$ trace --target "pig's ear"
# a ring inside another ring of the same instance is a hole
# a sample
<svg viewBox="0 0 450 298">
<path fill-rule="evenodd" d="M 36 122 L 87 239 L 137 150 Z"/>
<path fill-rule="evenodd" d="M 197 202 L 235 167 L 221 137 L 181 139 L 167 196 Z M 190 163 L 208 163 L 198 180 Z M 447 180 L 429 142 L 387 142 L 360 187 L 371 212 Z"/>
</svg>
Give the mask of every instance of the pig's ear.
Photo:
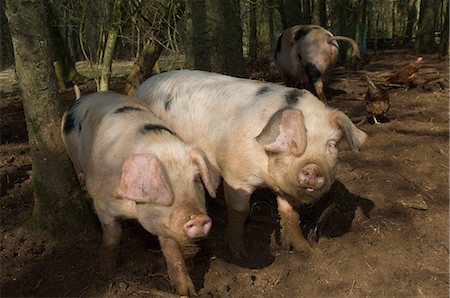
<svg viewBox="0 0 450 298">
<path fill-rule="evenodd" d="M 290 152 L 295 156 L 299 156 L 304 153 L 306 146 L 306 133 L 304 121 L 304 117 L 302 111 L 294 109 L 285 109 L 277 112 L 272 116 L 260 134 L 255 139 L 262 145 L 266 151 L 275 153 Z"/>
<path fill-rule="evenodd" d="M 189 153 L 191 157 L 199 167 L 202 180 L 207 190 L 211 197 L 216 198 L 216 191 L 219 185 L 220 181 L 220 175 L 218 171 L 212 166 L 202 151 L 198 148 L 192 148 Z"/>
<path fill-rule="evenodd" d="M 173 203 L 173 195 L 169 185 L 167 182 L 162 168 L 157 157 L 151 154 L 139 154 L 137 155 L 133 155 L 127 158 L 122 167 L 121 179 L 118 194 L 123 198 L 135 201 L 138 203 L 152 203 L 169 206 Z"/>
<path fill-rule="evenodd" d="M 353 151 L 358 152 L 361 147 L 367 138 L 367 134 L 363 131 L 357 128 L 350 119 L 347 115 L 340 111 L 333 111 L 332 114 L 335 120 L 340 127 L 344 134 L 347 142 Z"/>
</svg>

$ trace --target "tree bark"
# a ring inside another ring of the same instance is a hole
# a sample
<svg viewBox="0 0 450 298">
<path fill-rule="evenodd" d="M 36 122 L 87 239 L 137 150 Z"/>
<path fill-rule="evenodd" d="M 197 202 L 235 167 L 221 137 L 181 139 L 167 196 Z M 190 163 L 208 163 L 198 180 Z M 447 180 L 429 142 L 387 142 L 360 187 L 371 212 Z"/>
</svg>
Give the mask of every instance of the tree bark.
<svg viewBox="0 0 450 298">
<path fill-rule="evenodd" d="M 59 17 L 50 3 L 47 3 L 46 8 L 47 10 L 49 30 L 52 42 L 51 46 L 54 50 L 55 54 L 54 60 L 55 70 L 57 74 L 58 84 L 60 90 L 64 90 L 67 82 L 74 83 L 86 79 L 80 74 L 79 74 L 75 67 L 75 64 L 69 52 L 69 46 L 67 40 L 64 36 L 60 29 L 62 22 L 59 21 Z"/>
<path fill-rule="evenodd" d="M 301 3 L 301 13 L 300 11 L 301 17 L 301 23 L 299 24 L 312 24 L 312 6 L 310 0 L 303 0 L 299 3 Z"/>
<path fill-rule="evenodd" d="M 407 22 L 405 32 L 405 38 L 407 43 L 411 43 L 414 34 L 414 30 L 415 24 L 417 20 L 417 11 L 416 6 L 417 0 L 411 0 L 409 4 L 407 16 Z"/>
<path fill-rule="evenodd" d="M 449 46 L 449 10 L 450 8 L 447 2 L 447 6 L 444 6 L 445 11 L 444 14 L 445 14 L 443 26 L 440 39 L 439 49 L 439 53 L 441 57 L 445 57 L 448 56 L 450 51 Z"/>
<path fill-rule="evenodd" d="M 168 5 L 164 14 L 164 18 L 159 27 L 154 29 L 152 33 L 152 37 L 148 38 L 145 43 L 142 51 L 136 60 L 128 77 L 124 93 L 130 96 L 133 95 L 139 84 L 152 75 L 155 71 L 155 65 L 164 49 L 164 44 L 167 44 L 172 38 L 174 34 L 174 30 L 176 23 L 180 20 L 185 8 L 184 3 L 175 0 Z"/>
<path fill-rule="evenodd" d="M 31 218 L 26 222 L 26 227 L 33 229 L 44 229 L 61 236 L 70 231 L 83 231 L 87 224 L 91 224 L 92 214 L 82 192 L 72 165 L 64 149 L 60 134 L 60 121 L 63 109 L 58 98 L 54 71 L 52 63 L 52 51 L 50 47 L 48 26 L 46 22 L 45 3 L 41 0 L 6 0 L 6 13 L 10 23 L 15 56 L 16 69 L 22 93 L 22 98 L 26 120 L 30 150 L 32 156 L 34 208 Z"/>
<path fill-rule="evenodd" d="M 319 0 L 318 3 L 319 25 L 325 28 L 326 28 L 328 24 L 327 9 L 326 0 Z"/>
<path fill-rule="evenodd" d="M 0 36 L 0 71 L 7 68 L 14 64 L 14 56 L 13 51 L 10 31 L 8 22 L 6 18 L 3 5 L 1 5 L 0 8 L 1 35 Z"/>
<path fill-rule="evenodd" d="M 361 56 L 366 56 L 367 46 L 367 0 L 362 0 L 357 3 L 356 7 L 357 11 L 357 18 L 355 26 L 355 39 L 358 44 L 360 51 Z"/>
<path fill-rule="evenodd" d="M 283 10 L 285 18 L 285 23 L 283 24 L 284 28 L 285 29 L 292 26 L 301 24 L 302 22 L 301 15 L 302 17 L 301 8 L 301 1 L 299 0 L 282 0 L 283 6 Z"/>
<path fill-rule="evenodd" d="M 419 17 L 418 30 L 416 36 L 415 47 L 417 54 L 426 53 L 432 53 L 436 51 L 436 48 L 434 39 L 435 23 L 436 19 L 435 2 L 434 0 L 421 0 L 420 5 L 420 13 Z"/>
<path fill-rule="evenodd" d="M 192 44 L 193 66 L 197 69 L 212 71 L 237 76 L 242 76 L 244 72 L 242 66 L 244 61 L 243 57 L 242 42 L 242 33 L 239 2 L 238 0 L 189 0 L 192 23 L 193 40 Z"/>
<path fill-rule="evenodd" d="M 148 40 L 145 44 L 143 49 L 141 53 L 135 62 L 129 75 L 126 84 L 124 93 L 129 96 L 132 96 L 135 92 L 140 83 L 142 83 L 146 78 L 150 77 L 153 71 L 155 64 L 158 60 L 162 51 L 163 51 L 164 47 L 159 43 L 154 40 Z"/>
<path fill-rule="evenodd" d="M 249 35 L 249 58 L 253 60 L 257 60 L 257 46 L 258 42 L 257 37 L 257 31 L 256 10 L 256 1 L 250 3 L 249 27 L 250 34 Z"/>
<path fill-rule="evenodd" d="M 100 80 L 98 88 L 98 91 L 104 91 L 109 90 L 109 84 L 111 76 L 112 70 L 112 62 L 117 42 L 117 38 L 120 30 L 122 26 L 122 8 L 123 10 L 122 0 L 115 0 L 114 2 L 112 14 L 111 19 L 111 24 L 108 31 L 107 38 L 102 61 L 101 62 L 101 69 Z"/>
</svg>

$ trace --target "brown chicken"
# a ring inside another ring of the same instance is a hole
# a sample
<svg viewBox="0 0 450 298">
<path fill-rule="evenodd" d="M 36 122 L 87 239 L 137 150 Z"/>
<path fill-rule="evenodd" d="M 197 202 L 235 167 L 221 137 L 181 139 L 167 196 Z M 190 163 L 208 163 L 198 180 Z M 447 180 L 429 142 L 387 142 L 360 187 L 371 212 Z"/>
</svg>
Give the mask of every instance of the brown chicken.
<svg viewBox="0 0 450 298">
<path fill-rule="evenodd" d="M 418 57 L 414 62 L 412 62 L 408 65 L 396 73 L 394 74 L 386 80 L 385 85 L 392 84 L 400 84 L 411 85 L 417 76 L 417 74 L 416 74 L 420 68 L 423 62 L 423 61 L 422 57 Z"/>
<path fill-rule="evenodd" d="M 372 82 L 372 81 L 367 75 L 366 79 L 368 83 L 368 90 L 364 97 L 366 105 L 366 109 L 369 114 L 368 122 L 372 124 L 378 124 L 381 122 L 387 122 L 390 120 L 384 115 L 389 111 L 390 107 L 389 96 L 388 92 L 379 85 Z"/>
</svg>

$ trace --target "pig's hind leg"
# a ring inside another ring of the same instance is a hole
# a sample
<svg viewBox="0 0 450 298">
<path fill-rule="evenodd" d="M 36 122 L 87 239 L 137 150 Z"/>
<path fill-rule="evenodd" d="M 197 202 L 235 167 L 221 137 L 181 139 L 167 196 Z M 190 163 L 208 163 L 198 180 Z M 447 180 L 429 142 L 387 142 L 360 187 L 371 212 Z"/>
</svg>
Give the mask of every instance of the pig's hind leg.
<svg viewBox="0 0 450 298">
<path fill-rule="evenodd" d="M 122 229 L 120 221 L 112 216 L 98 215 L 102 225 L 103 234 L 102 243 L 100 254 L 100 261 L 99 265 L 100 273 L 104 276 L 109 278 L 112 277 L 116 269 L 119 255 L 119 251 L 120 243 L 122 236 Z"/>
<path fill-rule="evenodd" d="M 225 241 L 234 259 L 239 259 L 243 257 L 247 257 L 247 252 L 245 240 L 244 229 L 245 222 L 248 217 L 250 210 L 250 201 L 251 191 L 238 188 L 232 187 L 224 180 L 224 194 L 226 202 L 228 215 L 228 221 L 225 233 Z"/>
</svg>

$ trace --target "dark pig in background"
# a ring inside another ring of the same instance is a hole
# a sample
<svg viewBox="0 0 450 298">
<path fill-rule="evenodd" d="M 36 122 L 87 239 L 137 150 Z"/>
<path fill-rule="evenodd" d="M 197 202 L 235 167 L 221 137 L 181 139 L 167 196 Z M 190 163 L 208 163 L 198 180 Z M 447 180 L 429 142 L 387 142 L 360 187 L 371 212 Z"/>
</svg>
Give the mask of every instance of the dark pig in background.
<svg viewBox="0 0 450 298">
<path fill-rule="evenodd" d="M 206 213 L 205 196 L 202 181 L 209 193 L 213 198 L 221 176 L 211 166 L 200 149 L 187 145 L 162 122 L 155 117 L 142 102 L 111 92 L 100 92 L 84 96 L 73 103 L 63 117 L 62 124 L 62 137 L 70 157 L 78 170 L 84 173 L 88 192 L 93 199 L 94 207 L 103 227 L 103 237 L 100 266 L 103 273 L 111 275 L 116 265 L 122 232 L 120 221 L 124 219 L 135 219 L 149 232 L 158 236 L 162 251 L 166 261 L 169 276 L 179 294 L 188 295 L 196 293 L 193 283 L 188 273 L 183 257 L 183 247 L 192 245 L 195 240 L 208 234 L 212 221 Z"/>
<path fill-rule="evenodd" d="M 365 140 L 367 135 L 357 128 L 344 113 L 328 107 L 310 92 L 275 84 L 238 78 L 202 71 L 178 70 L 159 74 L 147 79 L 137 90 L 134 96 L 148 103 L 153 113 L 186 141 L 194 143 L 204 151 L 212 165 L 219 170 L 224 180 L 224 192 L 228 213 L 228 222 L 225 233 L 226 243 L 235 257 L 243 257 L 246 253 L 244 238 L 244 223 L 249 215 L 251 195 L 257 187 L 268 187 L 278 193 L 277 201 L 281 222 L 281 245 L 288 249 L 292 246 L 297 251 L 310 251 L 309 243 L 304 239 L 299 226 L 299 216 L 293 206 L 314 202 L 329 190 L 335 179 L 339 142 L 343 137 L 353 150 L 357 152 Z"/>
<path fill-rule="evenodd" d="M 358 46 L 354 40 L 350 38 L 342 36 L 335 36 L 327 30 L 317 25 L 296 25 L 285 30 L 279 37 L 274 55 L 276 65 L 280 71 L 284 82 L 287 86 L 299 84 L 312 84 L 317 95 L 322 101 L 326 101 L 323 84 L 324 79 L 331 71 L 335 65 L 338 57 L 339 49 L 337 40 L 342 40 L 350 43 L 357 57 L 361 57 Z"/>
</svg>

